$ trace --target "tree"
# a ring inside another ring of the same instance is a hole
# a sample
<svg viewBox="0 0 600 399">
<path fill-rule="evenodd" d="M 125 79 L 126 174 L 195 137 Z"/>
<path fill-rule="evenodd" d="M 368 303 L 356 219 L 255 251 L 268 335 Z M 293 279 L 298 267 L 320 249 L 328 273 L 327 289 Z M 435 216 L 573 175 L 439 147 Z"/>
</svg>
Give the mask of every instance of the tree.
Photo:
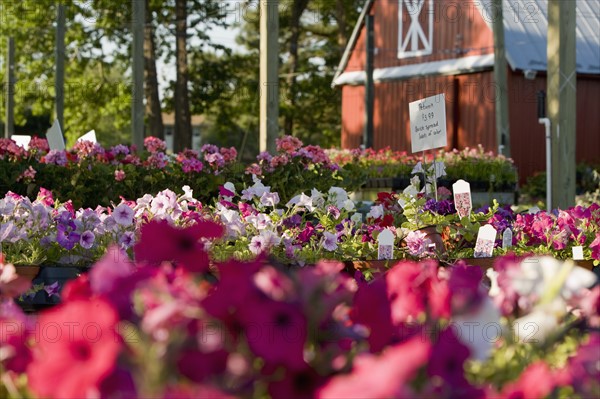
<svg viewBox="0 0 600 399">
<path fill-rule="evenodd" d="M 344 49 L 364 2 L 360 0 L 324 0 L 320 1 L 288 0 L 279 2 L 280 20 L 280 50 L 282 48 L 280 72 L 280 125 L 285 133 L 298 137 L 306 143 L 330 146 L 339 144 L 341 128 L 341 92 L 330 88 L 330 84 Z M 243 14 L 247 17 L 241 23 L 241 33 L 238 39 L 252 55 L 257 51 L 259 30 L 256 9 L 249 9 Z"/>
<path fill-rule="evenodd" d="M 129 122 L 129 115 L 122 111 L 130 97 L 129 90 L 122 80 L 126 67 L 120 59 L 104 55 L 102 43 L 104 29 L 95 29 L 97 13 L 89 4 L 75 2 L 66 4 L 66 35 L 65 124 L 62 128 L 71 144 L 76 137 L 94 128 L 100 140 L 105 143 L 123 140 L 122 132 Z M 53 119 L 54 105 L 54 45 L 55 25 L 51 21 L 56 20 L 56 2 L 47 0 L 26 0 L 18 2 L 1 2 L 2 20 L 0 27 L 0 51 L 4 54 L 7 35 L 15 36 L 17 58 L 15 109 L 16 133 L 22 131 L 30 120 L 45 120 L 44 124 L 39 126 L 35 134 L 43 135 Z M 100 122 L 106 116 L 108 121 Z"/>
<path fill-rule="evenodd" d="M 296 106 L 296 76 L 298 69 L 299 60 L 298 55 L 298 47 L 301 31 L 300 20 L 308 4 L 308 0 L 293 0 L 291 9 L 289 51 L 289 68 L 287 75 L 288 96 L 290 107 L 293 111 Z M 293 130 L 294 112 L 289 112 L 285 114 L 284 131 L 286 135 L 293 135 Z"/>
<path fill-rule="evenodd" d="M 156 66 L 156 50 L 154 30 L 154 23 L 153 8 L 150 7 L 150 0 L 145 0 L 146 4 L 146 18 L 144 42 L 145 76 L 146 117 L 147 117 L 145 132 L 146 136 L 153 136 L 164 139 L 164 127 L 162 117 L 162 109 L 160 101 L 158 80 Z"/>
<path fill-rule="evenodd" d="M 188 79 L 187 42 L 187 0 L 175 0 L 175 15 L 176 19 L 175 23 L 176 29 L 176 67 L 177 73 L 175 91 L 175 123 L 174 146 L 174 151 L 178 152 L 191 147 L 192 141 L 192 137 L 191 120 L 188 93 Z"/>
</svg>

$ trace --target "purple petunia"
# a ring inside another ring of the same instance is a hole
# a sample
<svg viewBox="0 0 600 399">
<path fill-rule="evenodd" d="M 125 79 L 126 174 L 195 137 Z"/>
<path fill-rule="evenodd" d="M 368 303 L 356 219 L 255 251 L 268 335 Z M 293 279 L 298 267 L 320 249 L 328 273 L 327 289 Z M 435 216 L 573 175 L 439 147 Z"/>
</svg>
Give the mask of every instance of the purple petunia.
<svg viewBox="0 0 600 399">
<path fill-rule="evenodd" d="M 456 213 L 456 210 L 453 202 L 449 200 L 445 200 L 437 201 L 434 199 L 428 199 L 424 206 L 424 211 L 430 211 L 436 213 L 440 215 L 446 215 Z"/>
<path fill-rule="evenodd" d="M 322 244 L 323 248 L 327 250 L 328 251 L 333 251 L 337 249 L 338 248 L 337 239 L 337 234 L 332 233 L 325 231 L 323 234 Z"/>
<path fill-rule="evenodd" d="M 57 233 L 56 238 L 58 243 L 65 249 L 70 250 L 80 241 L 80 235 L 71 230 L 70 228 L 60 223 L 57 227 Z"/>
<path fill-rule="evenodd" d="M 55 296 L 59 297 L 60 287 L 58 281 L 57 281 L 50 285 L 44 286 L 44 290 L 48 295 L 50 297 Z"/>
<path fill-rule="evenodd" d="M 79 242 L 82 247 L 86 249 L 89 249 L 94 245 L 95 237 L 94 233 L 88 230 L 87 230 L 81 234 L 80 238 L 80 242 Z"/>
<path fill-rule="evenodd" d="M 134 211 L 129 206 L 123 203 L 114 208 L 113 216 L 117 224 L 124 226 L 130 226 L 133 222 Z"/>
</svg>

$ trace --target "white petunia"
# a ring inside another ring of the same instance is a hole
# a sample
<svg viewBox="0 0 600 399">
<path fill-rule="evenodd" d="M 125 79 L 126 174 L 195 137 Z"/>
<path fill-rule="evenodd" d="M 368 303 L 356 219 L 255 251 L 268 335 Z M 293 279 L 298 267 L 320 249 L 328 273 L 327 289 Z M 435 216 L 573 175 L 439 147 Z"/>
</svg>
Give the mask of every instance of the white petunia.
<svg viewBox="0 0 600 399">
<path fill-rule="evenodd" d="M 183 192 L 184 190 L 184 195 L 179 199 L 183 200 L 190 201 L 194 200 L 193 195 L 193 190 L 187 185 L 186 185 L 182 187 Z"/>
<path fill-rule="evenodd" d="M 411 173 L 412 174 L 424 173 L 424 170 L 422 166 L 422 163 L 419 161 L 412 170 Z"/>
<path fill-rule="evenodd" d="M 499 340 L 503 332 L 500 322 L 500 311 L 489 297 L 485 296 L 481 304 L 476 311 L 466 314 L 453 317 L 451 324 L 455 331 L 460 341 L 470 349 L 470 354 L 472 359 L 482 361 L 488 359 L 495 342 Z"/>
<path fill-rule="evenodd" d="M 355 206 L 354 201 L 350 200 L 352 199 L 348 199 L 345 201 L 344 202 L 342 207 L 347 211 L 350 212 L 355 210 Z"/>
<path fill-rule="evenodd" d="M 356 212 L 358 213 L 354 213 L 351 217 L 350 220 L 356 224 L 362 223 L 363 216 L 361 215 L 363 214 Z"/>
<path fill-rule="evenodd" d="M 370 210 L 366 217 L 369 217 L 375 219 L 377 219 L 383 216 L 384 210 L 382 205 L 373 205 Z"/>
<path fill-rule="evenodd" d="M 323 236 L 322 243 L 323 248 L 327 250 L 328 251 L 333 251 L 337 249 L 338 247 L 337 240 L 338 238 L 336 234 L 325 231 Z"/>
</svg>

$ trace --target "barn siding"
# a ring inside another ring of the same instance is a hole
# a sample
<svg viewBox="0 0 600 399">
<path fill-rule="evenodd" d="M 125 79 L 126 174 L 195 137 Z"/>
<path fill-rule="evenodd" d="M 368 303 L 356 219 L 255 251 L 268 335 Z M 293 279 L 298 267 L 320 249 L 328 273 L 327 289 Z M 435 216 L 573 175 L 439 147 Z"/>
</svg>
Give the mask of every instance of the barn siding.
<svg viewBox="0 0 600 399">
<path fill-rule="evenodd" d="M 422 98 L 442 93 L 446 95 L 446 111 L 448 139 L 448 149 L 475 145 L 479 143 L 489 149 L 495 148 L 494 110 L 492 76 L 491 71 L 469 75 L 428 77 L 375 84 L 374 129 L 374 148 L 378 149 L 388 146 L 395 150 L 411 151 L 410 122 L 408 104 Z M 361 145 L 364 120 L 364 87 L 344 86 L 342 105 L 344 110 L 342 131 L 342 146 L 347 149 Z M 455 101 L 456 93 L 454 84 L 458 84 L 458 93 L 459 101 Z"/>
<path fill-rule="evenodd" d="M 545 127 L 538 123 L 537 112 L 537 92 L 541 90 L 546 91 L 546 76 L 538 74 L 535 80 L 526 80 L 522 73 L 509 73 L 509 90 L 511 95 L 509 105 L 511 141 L 511 155 L 518 167 L 522 181 L 536 172 L 545 170 Z M 600 112 L 598 112 L 598 101 L 600 97 L 600 80 L 589 76 L 579 75 L 577 82 L 576 150 L 576 162 L 600 163 Z"/>
<path fill-rule="evenodd" d="M 365 93 L 364 86 L 344 86 L 342 89 L 342 138 L 341 142 L 342 148 L 358 148 L 362 143 L 362 135 L 364 123 L 365 103 L 364 97 Z"/>
</svg>

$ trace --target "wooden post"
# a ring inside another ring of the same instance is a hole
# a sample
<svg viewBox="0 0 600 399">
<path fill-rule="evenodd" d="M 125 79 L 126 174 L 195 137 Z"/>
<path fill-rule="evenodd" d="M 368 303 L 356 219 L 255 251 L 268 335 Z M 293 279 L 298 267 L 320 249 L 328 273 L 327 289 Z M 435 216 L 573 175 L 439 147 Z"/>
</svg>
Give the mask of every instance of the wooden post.
<svg viewBox="0 0 600 399">
<path fill-rule="evenodd" d="M 279 89 L 278 66 L 279 45 L 278 42 L 279 19 L 278 10 L 278 1 L 274 0 L 260 0 L 260 94 L 260 128 L 259 147 L 260 151 L 268 151 L 273 154 L 276 149 L 276 145 L 275 140 L 278 135 L 279 129 L 278 117 L 279 115 Z"/>
<path fill-rule="evenodd" d="M 132 53 L 133 60 L 132 65 L 132 138 L 132 142 L 139 149 L 143 148 L 144 134 L 144 105 L 143 101 L 144 97 L 144 33 L 145 11 L 145 0 L 132 0 L 132 30 L 133 34 Z"/>
<path fill-rule="evenodd" d="M 505 49 L 504 30 L 503 17 L 502 0 L 493 0 L 493 23 L 494 49 L 495 62 L 494 65 L 494 76 L 496 87 L 495 101 L 496 121 L 496 132 L 498 149 L 498 153 L 510 157 L 510 140 L 509 119 L 508 98 L 507 75 L 508 72 Z"/>
<path fill-rule="evenodd" d="M 554 207 L 565 209 L 574 205 L 575 197 L 576 162 L 575 158 L 576 142 L 576 9 L 576 1 L 550 0 L 548 4 L 548 45 L 547 49 L 548 63 L 548 92 L 547 103 L 548 115 L 551 121 L 552 137 L 552 203 Z"/>
<path fill-rule="evenodd" d="M 7 78 L 6 99 L 5 133 L 5 138 L 10 138 L 14 133 L 14 87 L 15 83 L 14 70 L 15 55 L 14 38 L 9 37 L 7 43 L 7 70 L 6 74 Z"/>
<path fill-rule="evenodd" d="M 373 124 L 374 104 L 374 83 L 373 78 L 374 60 L 374 34 L 373 30 L 374 19 L 373 15 L 366 15 L 366 71 L 365 94 L 365 122 L 363 134 L 363 144 L 365 148 L 371 148 L 373 144 L 374 128 Z"/>
<path fill-rule="evenodd" d="M 63 132 L 65 131 L 64 116 L 64 92 L 65 60 L 65 12 L 63 4 L 58 4 L 57 9 L 57 23 L 55 43 L 56 52 L 55 55 L 55 108 L 56 118 L 60 125 Z"/>
</svg>

